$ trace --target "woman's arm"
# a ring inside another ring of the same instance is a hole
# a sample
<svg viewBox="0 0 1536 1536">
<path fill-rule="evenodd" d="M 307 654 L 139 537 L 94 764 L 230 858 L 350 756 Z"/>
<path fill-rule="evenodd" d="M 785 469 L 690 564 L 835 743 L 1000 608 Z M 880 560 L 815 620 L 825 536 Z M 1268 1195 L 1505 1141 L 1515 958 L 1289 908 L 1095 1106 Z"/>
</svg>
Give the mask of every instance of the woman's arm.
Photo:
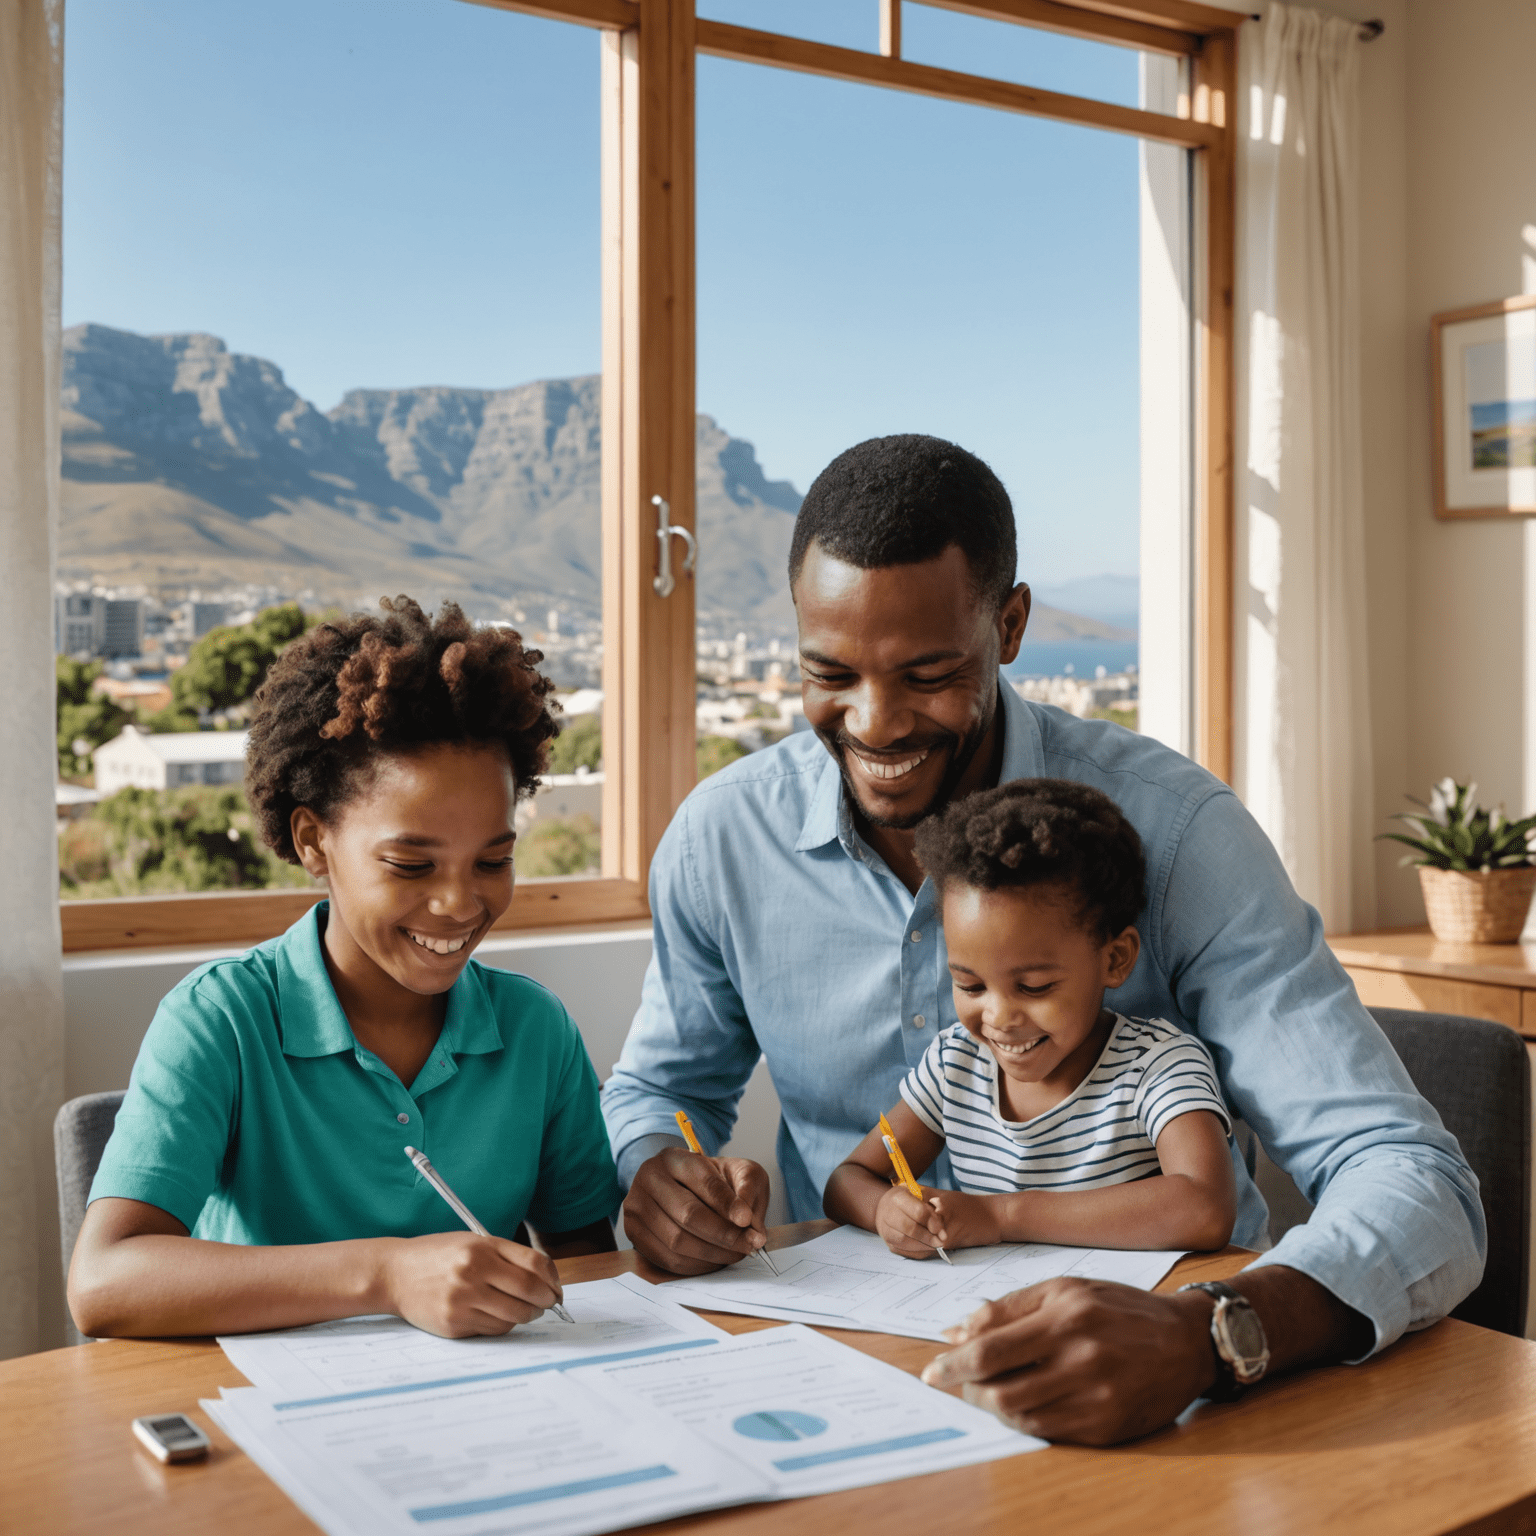
<svg viewBox="0 0 1536 1536">
<path fill-rule="evenodd" d="M 244 1246 L 193 1239 L 179 1220 L 155 1206 L 125 1198 L 101 1198 L 89 1206 L 70 1268 L 68 1297 L 76 1325 L 85 1336 L 156 1337 L 263 1331 L 373 1312 L 391 1312 L 432 1333 L 450 1337 L 507 1333 L 516 1324 L 531 1321 L 563 1295 L 552 1258 L 507 1240 L 464 1232 L 405 1238 L 376 1238 L 290 1246 Z M 552 1236 L 556 1243 L 596 1238 L 590 1227 Z"/>
<path fill-rule="evenodd" d="M 1155 1250 L 1217 1250 L 1229 1242 L 1235 1219 L 1234 1181 L 1224 1125 L 1214 1113 L 1196 1109 L 1169 1122 L 1155 1144 L 1162 1173 L 1133 1182 L 1078 1192 L 1038 1190 L 996 1195 L 971 1195 L 941 1190 L 930 1201 L 939 1215 L 938 1238 L 945 1246 L 976 1246 L 990 1243 L 1035 1241 L 1077 1246 Z"/>
<path fill-rule="evenodd" d="M 877 1232 L 892 1250 L 907 1257 L 930 1258 L 940 1245 L 938 1213 L 931 1206 L 913 1198 L 902 1186 L 890 1184 L 891 1166 L 878 1127 L 870 1132 L 830 1177 L 824 1195 L 823 1208 L 830 1218 Z M 929 1129 L 903 1101 L 891 1109 L 887 1117 L 898 1143 L 910 1166 L 920 1175 L 930 1167 L 944 1147 L 944 1140 Z"/>
</svg>

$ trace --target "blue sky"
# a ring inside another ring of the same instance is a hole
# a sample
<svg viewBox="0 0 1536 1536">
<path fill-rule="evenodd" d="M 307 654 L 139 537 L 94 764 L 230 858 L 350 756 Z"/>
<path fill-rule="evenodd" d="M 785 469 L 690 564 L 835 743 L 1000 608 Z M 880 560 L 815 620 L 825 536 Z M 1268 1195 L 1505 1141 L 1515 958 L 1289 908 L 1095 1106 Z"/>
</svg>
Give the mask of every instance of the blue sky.
<svg viewBox="0 0 1536 1536">
<path fill-rule="evenodd" d="M 490 387 L 594 371 L 599 364 L 598 38 L 586 29 L 437 0 L 69 0 L 67 11 L 63 316 L 141 331 L 206 330 L 280 365 L 294 389 L 327 409 L 350 387 L 438 383 Z M 991 461 L 1011 491 L 1019 515 L 1022 575 L 1042 583 L 1137 568 L 1137 191 L 1135 143 L 1107 134 L 705 58 L 698 79 L 698 406 L 754 445 L 767 472 L 802 489 L 838 449 L 873 433 L 922 430 L 953 437 Z M 1126 103 L 1137 95 L 1134 54 L 907 5 L 905 53 L 916 59 Z M 866 48 L 874 43 L 875 0 L 701 0 L 700 13 Z"/>
</svg>

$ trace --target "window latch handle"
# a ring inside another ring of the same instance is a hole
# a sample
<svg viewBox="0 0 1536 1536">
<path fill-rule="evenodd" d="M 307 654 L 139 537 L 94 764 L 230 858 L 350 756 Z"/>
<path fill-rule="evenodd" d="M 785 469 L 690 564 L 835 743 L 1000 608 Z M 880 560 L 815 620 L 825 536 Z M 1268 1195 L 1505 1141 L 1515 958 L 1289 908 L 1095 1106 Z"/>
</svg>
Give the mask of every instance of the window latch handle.
<svg viewBox="0 0 1536 1536">
<path fill-rule="evenodd" d="M 658 573 L 653 581 L 653 587 L 658 596 L 665 598 L 671 595 L 676 584 L 671 565 L 671 540 L 674 535 L 682 538 L 687 546 L 682 568 L 685 572 L 694 573 L 697 561 L 697 544 L 693 533 L 684 526 L 670 524 L 670 503 L 661 495 L 652 495 L 652 504 L 657 508 L 658 569 Z"/>
</svg>

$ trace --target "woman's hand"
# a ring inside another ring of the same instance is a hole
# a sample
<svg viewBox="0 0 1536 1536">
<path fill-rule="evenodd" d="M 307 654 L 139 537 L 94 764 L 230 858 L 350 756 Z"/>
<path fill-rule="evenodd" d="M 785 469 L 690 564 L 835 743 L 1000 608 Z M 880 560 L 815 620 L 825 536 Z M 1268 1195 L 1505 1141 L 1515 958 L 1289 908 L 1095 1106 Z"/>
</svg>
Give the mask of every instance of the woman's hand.
<svg viewBox="0 0 1536 1536">
<path fill-rule="evenodd" d="M 995 1245 L 1002 1241 L 1002 1217 L 997 1196 L 980 1195 L 947 1190 L 932 1192 L 928 1202 L 935 1212 L 939 1242 L 947 1249 Z M 1012 1240 L 1022 1240 L 1015 1235 Z"/>
<path fill-rule="evenodd" d="M 458 1231 L 406 1239 L 386 1240 L 380 1281 L 388 1310 L 428 1332 L 447 1338 L 506 1334 L 516 1325 L 533 1321 L 564 1295 L 553 1260 L 535 1250 L 505 1239 Z"/>
</svg>

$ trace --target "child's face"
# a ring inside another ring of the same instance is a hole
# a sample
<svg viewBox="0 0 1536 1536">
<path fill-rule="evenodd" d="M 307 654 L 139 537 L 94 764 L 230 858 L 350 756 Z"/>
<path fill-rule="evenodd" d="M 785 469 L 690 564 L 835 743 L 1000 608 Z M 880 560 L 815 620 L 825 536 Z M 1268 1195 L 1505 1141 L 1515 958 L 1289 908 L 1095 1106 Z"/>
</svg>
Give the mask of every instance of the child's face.
<svg viewBox="0 0 1536 1536">
<path fill-rule="evenodd" d="M 336 933 L 327 932 L 327 947 L 338 960 L 371 963 L 413 994 L 439 994 L 452 987 L 474 948 L 509 904 L 512 895 L 515 787 L 505 752 L 499 747 L 443 745 L 381 758 L 372 780 L 327 824 L 302 807 L 294 815 L 294 839 L 307 870 L 328 884 Z"/>
<path fill-rule="evenodd" d="M 991 1050 L 1005 1076 L 1016 1081 L 1074 1088 L 1091 1067 L 1104 1043 L 1098 1024 L 1105 989 L 1121 985 L 1130 974 L 1139 951 L 1139 937 L 1134 926 L 1107 942 L 1080 924 L 1075 905 L 1060 887 L 1050 885 L 990 891 L 957 884 L 946 891 L 943 902 L 943 924 L 959 1021 Z"/>
</svg>

